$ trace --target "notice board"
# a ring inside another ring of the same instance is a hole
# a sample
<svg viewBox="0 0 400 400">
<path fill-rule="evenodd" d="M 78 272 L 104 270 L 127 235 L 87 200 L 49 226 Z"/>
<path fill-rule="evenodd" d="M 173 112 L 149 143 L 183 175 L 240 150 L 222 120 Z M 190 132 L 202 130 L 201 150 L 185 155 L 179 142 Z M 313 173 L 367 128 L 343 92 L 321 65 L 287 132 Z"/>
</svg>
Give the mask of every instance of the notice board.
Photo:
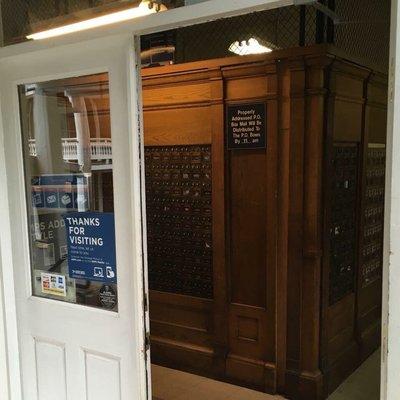
<svg viewBox="0 0 400 400">
<path fill-rule="evenodd" d="M 267 107 L 265 102 L 258 102 L 256 103 L 236 104 L 227 106 L 226 119 L 227 146 L 229 150 L 239 149 L 261 149 L 266 147 L 267 143 L 266 137 L 267 135 L 266 123 Z"/>
</svg>

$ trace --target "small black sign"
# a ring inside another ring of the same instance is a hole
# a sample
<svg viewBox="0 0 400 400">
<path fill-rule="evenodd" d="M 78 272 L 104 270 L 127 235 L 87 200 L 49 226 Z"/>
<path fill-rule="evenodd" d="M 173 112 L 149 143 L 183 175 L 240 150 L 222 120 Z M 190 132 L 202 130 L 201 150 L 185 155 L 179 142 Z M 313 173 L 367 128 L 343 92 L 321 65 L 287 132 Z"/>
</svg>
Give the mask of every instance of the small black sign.
<svg viewBox="0 0 400 400">
<path fill-rule="evenodd" d="M 266 103 L 246 103 L 248 104 L 232 105 L 227 105 L 227 143 L 228 149 L 257 149 L 266 147 Z"/>
<path fill-rule="evenodd" d="M 117 302 L 117 296 L 115 291 L 112 287 L 111 285 L 103 285 L 100 290 L 99 293 L 99 300 L 103 307 L 107 309 L 112 309 L 116 306 Z"/>
</svg>

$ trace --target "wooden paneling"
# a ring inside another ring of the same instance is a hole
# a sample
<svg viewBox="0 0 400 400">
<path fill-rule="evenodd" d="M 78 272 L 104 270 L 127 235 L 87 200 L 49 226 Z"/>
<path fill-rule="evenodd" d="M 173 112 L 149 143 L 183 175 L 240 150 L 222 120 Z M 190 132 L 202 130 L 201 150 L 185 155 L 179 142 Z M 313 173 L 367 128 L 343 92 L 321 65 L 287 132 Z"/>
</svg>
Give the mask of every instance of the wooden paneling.
<svg viewBox="0 0 400 400">
<path fill-rule="evenodd" d="M 302 147 L 304 152 L 303 167 L 303 186 L 302 191 L 303 195 L 302 232 L 302 263 L 298 266 L 300 283 L 299 352 L 298 366 L 299 370 L 299 381 L 297 391 L 303 394 L 304 398 L 319 398 L 321 394 L 322 380 L 321 372 L 319 368 L 320 313 L 321 301 L 321 282 L 322 232 L 321 228 L 322 222 L 322 191 L 323 173 L 324 115 L 325 76 L 324 71 L 331 61 L 329 57 L 309 57 L 306 61 L 307 68 L 305 78 L 306 91 L 305 108 L 305 126 L 303 143 Z M 293 244 L 296 239 L 293 231 L 292 238 Z"/>
<path fill-rule="evenodd" d="M 221 193 L 223 199 L 223 184 L 224 170 L 217 162 L 218 149 L 223 145 L 223 132 L 215 129 L 220 123 L 215 117 L 218 98 L 215 92 L 215 82 L 210 80 L 216 75 L 205 71 L 204 73 L 166 74 L 144 77 L 143 87 L 145 146 L 180 146 L 206 144 L 211 144 L 212 180 L 212 215 L 216 214 L 216 222 L 223 223 L 224 209 L 220 199 Z M 225 353 L 223 343 L 221 328 L 215 324 L 214 315 L 218 311 L 221 316 L 219 297 L 207 299 L 157 291 L 151 291 L 150 298 L 152 357 L 153 362 L 210 376 L 222 376 L 220 359 Z M 212 276 L 224 274 L 224 266 L 218 253 L 224 244 L 224 231 L 215 230 L 213 223 L 212 232 L 213 246 L 218 264 L 214 260 Z M 221 288 L 219 283 L 214 290 Z M 222 102 L 222 92 L 219 96 Z M 222 304 L 227 304 L 225 298 Z"/>
<path fill-rule="evenodd" d="M 143 93 L 143 101 L 146 107 L 158 107 L 167 106 L 169 107 L 181 105 L 186 105 L 196 103 L 208 102 L 210 99 L 210 87 L 208 82 L 201 82 L 203 83 L 191 84 L 189 83 L 176 85 L 172 84 L 155 88 L 147 88 Z"/>
<path fill-rule="evenodd" d="M 230 349 L 232 353 L 247 357 L 254 360 L 259 359 L 263 356 L 266 357 L 266 343 L 268 339 L 266 327 L 268 322 L 266 316 L 265 309 L 258 307 L 247 307 L 235 304 L 232 304 L 230 308 Z"/>
<path fill-rule="evenodd" d="M 163 110 L 145 111 L 144 112 L 145 146 L 161 146 L 177 144 L 178 145 L 207 144 L 211 143 L 211 132 L 210 107 L 196 107 L 196 108 Z M 185 118 L 181 117 L 184 112 Z"/>
<path fill-rule="evenodd" d="M 361 141 L 362 132 L 363 116 L 362 118 L 364 99 L 364 80 L 370 75 L 368 70 L 351 64 L 342 60 L 335 60 L 331 67 L 329 82 L 329 87 L 335 102 L 334 106 L 335 110 L 332 123 L 333 127 L 333 136 L 335 141 Z"/>
<path fill-rule="evenodd" d="M 274 82 L 271 77 L 267 77 L 264 75 L 258 77 L 234 80 L 234 84 L 228 81 L 227 88 L 226 96 L 231 102 L 236 100 L 241 101 L 244 99 L 256 99 L 261 97 L 265 97 L 267 93 L 272 95 L 276 94 L 276 87 Z"/>
<path fill-rule="evenodd" d="M 211 346 L 212 338 L 211 333 L 212 325 L 212 301 L 207 299 L 203 299 L 186 296 L 154 291 L 150 293 L 151 315 L 151 327 L 152 335 L 184 343 L 192 343 L 201 346 Z"/>
<path fill-rule="evenodd" d="M 366 106 L 366 111 L 367 127 L 369 134 L 369 143 L 377 143 L 386 144 L 386 129 L 385 129 L 387 121 L 387 111 L 386 107 L 378 106 L 380 105 L 375 106 L 371 104 Z"/>
<path fill-rule="evenodd" d="M 334 139 L 337 141 L 353 141 L 353 142 L 361 140 L 362 124 L 362 115 L 363 107 L 361 103 L 340 99 L 336 99 L 335 103 L 334 130 Z"/>
<path fill-rule="evenodd" d="M 227 200 L 228 217 L 230 302 L 229 315 L 229 337 L 230 351 L 227 362 L 227 376 L 268 391 L 274 391 L 276 387 L 275 364 L 276 279 L 277 201 L 276 197 L 277 183 L 277 135 L 278 111 L 276 98 L 277 94 L 277 79 L 275 67 L 269 65 L 258 68 L 252 67 L 230 68 L 223 70 L 223 75 L 227 77 L 226 86 L 226 104 L 236 104 L 240 99 L 240 104 L 265 101 L 267 113 L 267 149 L 239 150 L 230 150 L 225 153 L 228 164 L 227 173 L 229 189 Z M 252 74 L 263 74 L 251 79 Z M 240 370 L 243 376 L 237 375 Z"/>
<path fill-rule="evenodd" d="M 328 316 L 330 323 L 328 327 L 327 332 L 329 338 L 328 353 L 328 358 L 335 360 L 337 356 L 341 353 L 352 340 L 354 333 L 354 313 L 355 309 L 354 298 L 354 294 L 348 294 L 343 300 L 336 303 L 329 308 L 329 316 Z"/>
<path fill-rule="evenodd" d="M 369 76 L 363 69 L 359 70 L 345 63 L 341 63 L 336 60 L 327 73 L 327 79 L 330 91 L 327 103 L 327 140 L 325 150 L 326 159 L 325 166 L 325 216 L 324 243 L 322 325 L 321 348 L 321 365 L 324 376 L 324 393 L 326 397 L 357 366 L 357 346 L 355 333 L 356 279 L 358 268 L 357 252 L 358 222 L 359 176 L 362 153 L 360 144 L 363 134 L 364 80 Z"/>
<path fill-rule="evenodd" d="M 363 141 L 364 156 L 362 168 L 362 183 L 360 201 L 360 222 L 359 251 L 360 269 L 357 282 L 356 322 L 357 326 L 356 332 L 360 347 L 360 359 L 364 361 L 380 344 L 381 321 L 382 287 L 383 224 L 384 212 L 385 172 L 387 97 L 387 77 L 372 72 L 365 84 L 365 111 Z"/>
<path fill-rule="evenodd" d="M 386 85 L 384 77 L 341 57 L 332 49 L 325 46 L 273 52 L 264 56 L 237 57 L 143 70 L 145 146 L 210 144 L 212 157 L 212 189 L 213 297 L 205 299 L 170 293 L 152 291 L 150 298 L 153 362 L 273 393 L 277 391 L 297 400 L 320 400 L 344 380 L 379 343 L 379 332 L 381 283 L 377 281 L 360 289 L 358 248 L 360 239 L 365 153 L 368 143 L 385 143 Z M 356 206 L 356 259 L 354 265 L 354 286 L 334 302 L 329 299 L 331 251 L 330 234 L 333 199 L 332 185 L 333 171 L 332 157 L 336 142 L 351 143 L 359 149 Z M 256 102 L 267 103 L 267 149 L 247 150 L 227 150 L 225 139 L 225 109 L 227 104 L 242 104 Z"/>
<path fill-rule="evenodd" d="M 230 229 L 231 267 L 231 302 L 262 307 L 266 307 L 266 271 L 267 255 L 266 251 L 267 245 L 267 214 L 266 194 L 267 188 L 265 184 L 267 171 L 265 150 L 239 150 L 230 152 Z"/>
<path fill-rule="evenodd" d="M 332 220 L 332 199 L 333 191 L 328 188 L 334 171 L 328 172 L 332 167 L 330 162 L 333 158 L 332 147 L 336 142 L 348 143 L 353 142 L 359 149 L 356 217 L 355 225 L 357 238 L 353 291 L 338 301 L 330 304 L 323 300 L 322 317 L 322 331 L 321 364 L 324 375 L 324 389 L 325 395 L 331 392 L 368 356 L 378 348 L 380 340 L 381 281 L 376 281 L 366 287 L 364 281 L 365 258 L 363 254 L 364 244 L 365 222 L 367 186 L 368 150 L 371 136 L 379 143 L 385 142 L 386 128 L 386 94 L 385 77 L 374 75 L 371 70 L 336 61 L 329 72 L 330 101 L 328 101 L 327 125 L 328 129 L 327 134 L 332 133 L 326 148 L 327 165 L 326 176 L 326 215 L 325 224 Z M 324 253 L 326 254 L 323 272 L 324 281 L 323 290 L 330 284 L 328 256 L 333 252 L 325 240 Z M 327 235 L 332 231 L 328 227 L 324 234 Z"/>
</svg>

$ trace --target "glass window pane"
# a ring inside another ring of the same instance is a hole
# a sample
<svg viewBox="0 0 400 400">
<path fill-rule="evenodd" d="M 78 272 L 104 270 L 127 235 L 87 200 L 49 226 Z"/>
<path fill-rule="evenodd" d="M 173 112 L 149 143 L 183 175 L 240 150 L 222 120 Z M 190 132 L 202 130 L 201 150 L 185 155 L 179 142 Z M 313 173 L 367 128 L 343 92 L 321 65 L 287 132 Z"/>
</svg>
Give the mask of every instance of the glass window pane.
<svg viewBox="0 0 400 400">
<path fill-rule="evenodd" d="M 30 254 L 32 274 L 32 289 L 34 296 L 38 296 L 117 311 L 117 269 L 116 265 L 112 160 L 108 74 L 94 75 L 19 86 L 24 162 L 30 241 Z"/>
</svg>

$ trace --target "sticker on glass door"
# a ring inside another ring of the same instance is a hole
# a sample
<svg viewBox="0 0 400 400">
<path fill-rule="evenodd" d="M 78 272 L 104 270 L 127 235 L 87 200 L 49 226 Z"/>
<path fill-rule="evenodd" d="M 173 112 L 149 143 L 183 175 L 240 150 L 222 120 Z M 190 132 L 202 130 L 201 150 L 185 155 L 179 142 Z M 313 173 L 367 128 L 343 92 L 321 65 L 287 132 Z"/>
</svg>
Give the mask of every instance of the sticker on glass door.
<svg viewBox="0 0 400 400">
<path fill-rule="evenodd" d="M 53 81 L 19 85 L 19 93 L 24 155 L 25 177 L 30 238 L 30 251 L 33 295 L 116 311 L 118 310 L 117 266 L 116 261 L 114 211 L 112 149 L 109 97 L 108 73 Z"/>
</svg>

